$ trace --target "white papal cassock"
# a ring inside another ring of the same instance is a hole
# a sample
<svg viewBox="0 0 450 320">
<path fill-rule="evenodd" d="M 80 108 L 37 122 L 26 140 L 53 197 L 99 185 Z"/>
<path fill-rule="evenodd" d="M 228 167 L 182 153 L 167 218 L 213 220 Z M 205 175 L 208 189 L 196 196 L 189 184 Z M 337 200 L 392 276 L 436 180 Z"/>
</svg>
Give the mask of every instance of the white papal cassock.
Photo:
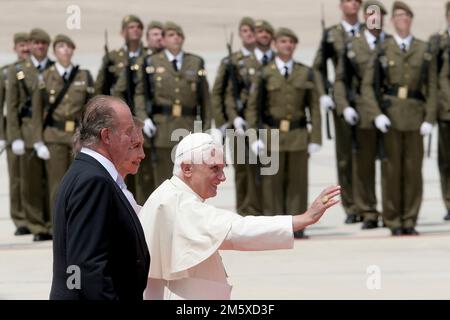
<svg viewBox="0 0 450 320">
<path fill-rule="evenodd" d="M 294 240 L 293 235 L 292 216 L 257 217 L 253 216 L 243 217 L 233 212 L 216 208 L 206 203 L 186 184 L 179 177 L 173 176 L 170 180 L 166 180 L 150 197 L 140 211 L 140 217 L 151 257 L 151 263 L 147 288 L 144 294 L 144 299 L 230 299 L 231 287 L 227 281 L 227 275 L 218 250 L 240 250 L 244 251 L 284 249 L 289 249 L 293 247 Z"/>
</svg>

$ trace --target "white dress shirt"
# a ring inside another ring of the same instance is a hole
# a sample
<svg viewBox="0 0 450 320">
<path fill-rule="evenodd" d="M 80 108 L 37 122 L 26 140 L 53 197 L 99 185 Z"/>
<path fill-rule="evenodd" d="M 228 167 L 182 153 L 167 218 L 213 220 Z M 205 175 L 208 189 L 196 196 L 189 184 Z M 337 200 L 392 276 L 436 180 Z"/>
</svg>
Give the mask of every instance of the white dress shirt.
<svg viewBox="0 0 450 320">
<path fill-rule="evenodd" d="M 355 35 L 360 32 L 361 25 L 360 22 L 355 23 L 357 24 L 352 25 L 345 21 L 341 21 L 341 25 L 342 25 L 345 31 L 349 36 L 353 36 L 352 32 L 350 31 L 354 30 L 355 34 L 353 35 Z"/>
<path fill-rule="evenodd" d="M 184 55 L 184 52 L 182 51 L 175 56 L 168 50 L 166 50 L 168 49 L 164 50 L 167 57 L 169 61 L 169 62 L 173 63 L 172 62 L 175 58 L 177 61 L 177 66 L 178 70 L 181 70 L 182 66 L 183 59 Z"/>
<path fill-rule="evenodd" d="M 120 175 L 112 162 L 101 154 L 89 148 L 83 147 L 80 152 L 88 155 L 92 157 L 100 163 L 107 171 L 122 191 L 132 207 L 133 207 L 134 211 L 138 214 L 140 210 L 140 206 L 138 206 L 131 192 L 127 188 L 125 183 L 123 179 Z"/>
<path fill-rule="evenodd" d="M 56 61 L 55 66 L 57 70 L 57 71 L 62 78 L 65 73 L 66 75 L 66 80 L 67 80 L 71 72 L 72 72 L 73 66 L 72 64 L 65 68 L 58 62 L 57 63 Z"/>
<path fill-rule="evenodd" d="M 33 65 L 37 68 L 41 67 L 40 68 L 41 73 L 44 69 L 49 59 L 47 58 L 49 57 L 45 57 L 42 61 L 38 61 L 32 54 L 31 57 L 30 55 Z"/>
<path fill-rule="evenodd" d="M 266 55 L 269 63 L 270 60 L 271 62 L 272 57 L 274 53 L 271 49 L 267 50 L 266 52 L 262 52 L 259 48 L 255 48 L 254 52 L 255 56 L 258 61 L 258 62 L 262 64 L 263 56 Z"/>
<path fill-rule="evenodd" d="M 288 72 L 289 76 L 292 72 L 294 63 L 293 59 L 292 59 L 287 62 L 282 61 L 278 56 L 275 58 L 275 62 L 280 73 L 280 74 L 284 76 L 286 68 L 287 67 Z"/>
<path fill-rule="evenodd" d="M 413 37 L 411 34 L 406 37 L 407 38 L 402 39 L 399 35 L 395 34 L 394 33 L 394 38 L 399 47 L 402 48 L 403 43 L 404 44 L 406 49 L 406 51 L 408 51 L 411 45 L 413 38 Z"/>
<path fill-rule="evenodd" d="M 253 52 L 249 50 L 244 47 L 242 47 L 241 49 L 241 53 L 245 56 L 243 57 L 247 57 L 250 56 Z"/>
</svg>

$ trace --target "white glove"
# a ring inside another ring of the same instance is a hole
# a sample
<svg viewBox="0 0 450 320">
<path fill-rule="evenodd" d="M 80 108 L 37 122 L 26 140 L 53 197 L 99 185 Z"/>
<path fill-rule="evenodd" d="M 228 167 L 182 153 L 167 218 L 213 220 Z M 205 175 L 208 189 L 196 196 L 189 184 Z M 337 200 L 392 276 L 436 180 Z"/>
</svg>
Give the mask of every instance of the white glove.
<svg viewBox="0 0 450 320">
<path fill-rule="evenodd" d="M 335 109 L 335 105 L 331 97 L 327 95 L 322 95 L 320 98 L 320 104 L 321 108 L 324 112 Z"/>
<path fill-rule="evenodd" d="M 50 153 L 48 149 L 43 142 L 38 142 L 33 145 L 38 157 L 39 158 L 43 160 L 49 160 L 50 158 Z"/>
<path fill-rule="evenodd" d="M 262 140 L 258 140 L 254 142 L 253 142 L 251 146 L 251 151 L 256 155 L 261 155 L 263 152 L 265 148 L 265 145 Z"/>
<path fill-rule="evenodd" d="M 246 121 L 241 117 L 240 118 L 239 116 L 234 119 L 233 124 L 237 134 L 242 135 L 245 133 L 245 128 L 247 125 Z"/>
<path fill-rule="evenodd" d="M 157 130 L 157 129 L 153 122 L 150 118 L 149 118 L 144 121 L 144 125 L 143 130 L 147 137 L 152 138 L 155 134 Z"/>
<path fill-rule="evenodd" d="M 427 122 L 423 122 L 420 128 L 420 131 L 421 135 L 425 136 L 431 134 L 431 133 L 433 129 L 433 125 Z"/>
<path fill-rule="evenodd" d="M 375 118 L 375 125 L 381 132 L 386 133 L 387 133 L 389 128 L 391 125 L 391 123 L 389 119 L 386 115 L 382 114 Z"/>
<path fill-rule="evenodd" d="M 20 139 L 17 139 L 13 141 L 12 146 L 12 151 L 14 154 L 15 155 L 20 156 L 25 154 L 25 148 L 24 141 Z"/>
<path fill-rule="evenodd" d="M 344 110 L 343 115 L 345 120 L 348 124 L 352 126 L 356 125 L 359 119 L 359 116 L 355 109 L 351 107 L 346 107 Z"/>
<path fill-rule="evenodd" d="M 223 139 L 223 135 L 220 129 L 215 128 L 211 128 L 213 129 L 210 129 L 210 134 L 213 138 L 213 140 L 217 143 L 222 145 Z"/>
<path fill-rule="evenodd" d="M 308 153 L 311 154 L 318 152 L 321 148 L 321 145 L 315 143 L 312 143 L 308 144 Z"/>
<path fill-rule="evenodd" d="M 1 140 L 0 138 L 0 150 L 3 150 L 6 146 L 6 141 L 5 140 Z"/>
</svg>

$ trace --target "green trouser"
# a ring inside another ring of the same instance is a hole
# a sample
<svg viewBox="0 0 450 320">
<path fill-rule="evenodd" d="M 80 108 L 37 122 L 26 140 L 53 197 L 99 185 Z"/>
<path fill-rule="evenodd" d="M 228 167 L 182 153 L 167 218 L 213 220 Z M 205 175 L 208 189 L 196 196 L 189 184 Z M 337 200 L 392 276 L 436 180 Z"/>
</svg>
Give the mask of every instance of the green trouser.
<svg viewBox="0 0 450 320">
<path fill-rule="evenodd" d="M 376 185 L 376 169 L 377 135 L 376 129 L 363 129 L 357 128 L 356 133 L 358 144 L 358 150 L 353 153 L 353 191 L 355 207 L 358 213 L 362 215 L 365 221 L 377 221 L 379 214 L 377 210 Z"/>
<path fill-rule="evenodd" d="M 46 145 L 49 150 L 50 154 L 50 159 L 45 161 L 46 167 L 48 186 L 49 194 L 49 198 L 50 216 L 47 222 L 47 232 L 52 234 L 52 220 L 54 207 L 56 199 L 56 196 L 60 182 L 70 166 L 71 162 L 73 161 L 72 148 L 71 146 L 65 144 L 50 143 L 46 144 Z"/>
<path fill-rule="evenodd" d="M 422 178 L 423 146 L 423 138 L 418 131 L 399 131 L 395 129 L 391 129 L 384 136 L 384 142 L 386 158 L 382 163 L 382 172 L 383 216 L 386 226 L 392 229 L 401 227 L 406 228 L 415 227 L 417 220 L 422 200 L 423 186 Z"/>
<path fill-rule="evenodd" d="M 240 143 L 235 137 L 232 147 L 233 151 L 232 155 L 235 177 L 236 205 L 236 211 L 242 215 L 258 215 L 262 214 L 261 195 L 261 185 L 256 185 L 256 171 L 258 168 L 256 164 L 249 164 L 249 152 L 251 152 L 245 145 L 243 139 Z"/>
<path fill-rule="evenodd" d="M 141 161 L 139 169 L 135 177 L 135 193 L 136 201 L 139 205 L 143 205 L 151 194 L 155 189 L 155 183 L 154 176 L 153 165 L 151 157 L 151 149 L 147 147 L 144 147 L 145 158 Z"/>
<path fill-rule="evenodd" d="M 172 147 L 166 148 L 156 147 L 157 161 L 154 166 L 154 174 L 155 188 L 159 187 L 164 181 L 171 178 L 173 174 L 173 163 L 171 157 Z"/>
<path fill-rule="evenodd" d="M 10 209 L 10 214 L 13 221 L 16 227 L 26 227 L 27 223 L 25 213 L 23 210 L 21 202 L 21 181 L 20 176 L 20 157 L 13 154 L 13 153 L 10 147 L 6 151 L 7 157 L 9 180 Z"/>
<path fill-rule="evenodd" d="M 439 136 L 438 159 L 438 163 L 440 174 L 442 196 L 447 210 L 450 210 L 450 121 L 439 121 Z"/>
<path fill-rule="evenodd" d="M 308 155 L 306 151 L 294 151 L 290 152 L 279 152 L 279 169 L 277 173 L 273 175 L 262 175 L 263 209 L 264 215 L 292 215 L 304 213 L 307 209 L 308 197 Z"/>
<path fill-rule="evenodd" d="M 351 130 L 349 126 L 345 121 L 345 120 L 338 116 L 336 112 L 333 111 L 335 131 L 335 142 L 336 158 L 338 177 L 338 182 L 341 187 L 341 202 L 345 210 L 346 214 L 359 214 L 357 213 L 354 201 L 352 177 L 352 157 Z"/>
<path fill-rule="evenodd" d="M 48 233 L 48 214 L 46 211 L 46 204 L 47 190 L 44 178 L 44 164 L 42 160 L 38 158 L 34 150 L 30 148 L 26 148 L 24 155 L 20 156 L 20 167 L 21 179 L 20 183 L 22 206 L 27 222 L 27 227 L 33 234 L 44 233 Z"/>
</svg>

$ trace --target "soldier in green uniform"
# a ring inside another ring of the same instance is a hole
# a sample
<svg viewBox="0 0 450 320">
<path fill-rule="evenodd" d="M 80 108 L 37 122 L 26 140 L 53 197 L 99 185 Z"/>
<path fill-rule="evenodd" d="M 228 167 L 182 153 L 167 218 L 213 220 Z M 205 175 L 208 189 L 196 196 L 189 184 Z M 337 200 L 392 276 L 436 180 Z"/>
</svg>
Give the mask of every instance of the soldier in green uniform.
<svg viewBox="0 0 450 320">
<path fill-rule="evenodd" d="M 72 63 L 72 57 L 75 50 L 75 44 L 68 36 L 60 34 L 55 37 L 53 44 L 54 54 L 57 59 L 56 63 L 45 71 L 39 85 L 33 93 L 33 103 L 34 107 L 33 118 L 35 130 L 33 134 L 33 142 L 38 157 L 45 160 L 46 170 L 49 187 L 49 195 L 50 210 L 52 214 L 57 190 L 60 182 L 71 163 L 73 158 L 72 149 L 73 136 L 86 103 L 94 93 L 92 76 L 88 70 L 81 69 Z M 52 235 L 52 221 L 51 216 L 47 224 L 47 232 Z"/>
<path fill-rule="evenodd" d="M 433 49 L 433 54 L 437 61 L 438 83 L 438 111 L 437 115 L 439 136 L 438 145 L 438 163 L 440 175 L 442 196 L 447 210 L 444 220 L 450 221 L 450 74 L 449 70 L 450 56 L 450 2 L 446 3 L 446 17 L 449 27 L 442 32 L 432 36 L 429 41 Z"/>
<path fill-rule="evenodd" d="M 152 21 L 148 24 L 146 33 L 147 47 L 147 54 L 151 54 L 161 52 L 164 48 L 164 47 L 162 39 L 163 25 L 161 22 L 157 21 Z"/>
<path fill-rule="evenodd" d="M 139 61 L 147 53 L 147 49 L 142 45 L 143 27 L 143 23 L 136 15 L 127 15 L 122 19 L 121 32 L 125 42 L 121 48 L 109 52 L 103 57 L 103 61 L 95 82 L 95 93 L 108 95 L 113 94 L 119 97 L 127 103 L 131 110 L 132 114 L 136 114 L 134 101 L 135 89 L 138 81 Z M 138 180 L 138 176 L 128 175 L 125 181 L 130 192 L 136 194 L 141 184 Z M 117 91 L 115 87 L 120 77 L 124 77 L 123 89 Z M 145 180 L 152 180 L 152 177 L 146 177 Z M 152 185 L 152 181 L 148 182 Z"/>
<path fill-rule="evenodd" d="M 414 13 L 408 5 L 400 1 L 396 1 L 393 6 L 391 21 L 395 30 L 394 36 L 386 40 L 380 46 L 378 54 L 373 64 L 369 64 L 363 82 L 363 95 L 366 106 L 377 128 L 384 133 L 384 144 L 386 157 L 382 164 L 383 217 L 386 225 L 391 231 L 393 236 L 418 234 L 415 228 L 422 200 L 423 186 L 422 176 L 423 148 L 423 137 L 431 133 L 433 124 L 436 120 L 437 77 L 436 62 L 432 55 L 430 45 L 414 37 L 410 31 Z M 374 75 L 379 65 L 383 75 L 377 84 Z M 382 87 L 382 97 L 378 100 L 373 87 Z"/>
<path fill-rule="evenodd" d="M 314 70 L 293 60 L 293 55 L 299 39 L 292 30 L 285 28 L 279 28 L 275 36 L 275 46 L 277 53 L 276 59 L 263 68 L 256 85 L 250 97 L 247 113 L 247 120 L 251 128 L 258 128 L 258 122 L 262 122 L 262 127 L 268 131 L 267 136 L 263 135 L 256 141 L 252 143 L 253 152 L 257 153 L 267 148 L 272 157 L 277 152 L 279 160 L 278 170 L 275 174 L 262 176 L 264 210 L 264 214 L 269 215 L 280 213 L 292 215 L 306 211 L 308 200 L 308 159 L 310 154 L 319 151 L 321 144 L 321 118 L 317 90 L 314 80 Z M 272 143 L 273 132 L 279 135 L 279 144 Z M 297 238 L 305 238 L 304 232 L 300 231 L 293 234 Z M 255 150 L 255 144 L 259 150 Z"/>
<path fill-rule="evenodd" d="M 352 157 L 351 134 L 350 129 L 343 118 L 338 115 L 335 109 L 335 105 L 331 97 L 332 95 L 327 77 L 327 60 L 331 59 L 336 70 L 338 58 L 342 53 L 349 38 L 359 37 L 365 26 L 358 21 L 358 14 L 361 4 L 361 0 L 340 0 L 340 8 L 343 14 L 342 21 L 338 24 L 328 28 L 324 31 L 320 46 L 313 63 L 313 68 L 320 72 L 319 78 L 317 82 L 319 93 L 321 109 L 325 112 L 333 109 L 333 115 L 335 131 L 335 142 L 336 158 L 338 177 L 338 182 L 341 187 L 341 199 L 343 207 L 347 215 L 345 222 L 349 224 L 361 221 L 359 214 L 356 210 L 353 193 L 352 172 Z"/>
<path fill-rule="evenodd" d="M 0 152 L 1 152 L 6 150 L 9 178 L 10 213 L 12 219 L 16 227 L 15 235 L 22 235 L 31 234 L 27 226 L 26 217 L 22 208 L 20 192 L 21 181 L 20 170 L 20 158 L 14 154 L 7 142 L 6 130 L 7 124 L 4 116 L 4 112 L 8 83 L 8 69 L 9 65 L 0 68 Z M 14 63 L 23 61 L 29 57 L 29 34 L 27 33 L 21 32 L 14 34 L 14 50 L 17 55 L 17 62 Z"/>
<path fill-rule="evenodd" d="M 194 120 L 202 120 L 203 130 L 208 127 L 211 116 L 209 91 L 206 76 L 204 60 L 200 57 L 182 50 L 185 37 L 182 28 L 173 22 L 168 22 L 164 25 L 163 38 L 165 50 L 145 58 L 142 67 L 142 72 L 139 72 L 139 80 L 136 89 L 135 101 L 136 105 L 136 114 L 144 123 L 144 134 L 153 141 L 156 160 L 154 171 L 155 185 L 158 186 L 172 175 L 173 163 L 171 155 L 172 150 L 180 137 L 171 137 L 176 129 L 184 129 L 185 134 L 194 131 Z"/>
<path fill-rule="evenodd" d="M 351 130 L 351 134 L 353 154 L 352 164 L 353 168 L 353 197 L 356 210 L 364 219 L 362 229 L 369 229 L 377 228 L 379 213 L 377 209 L 377 202 L 375 184 L 375 174 L 377 150 L 377 131 L 371 120 L 363 102 L 361 91 L 362 80 L 368 63 L 370 62 L 378 44 L 384 42 L 389 36 L 382 31 L 383 19 L 387 11 L 379 1 L 369 0 L 364 3 L 364 15 L 367 27 L 360 36 L 349 39 L 338 61 L 334 89 L 334 95 L 336 103 L 336 114 L 343 118 Z M 371 16 L 367 12 L 369 7 L 376 6 L 376 10 Z"/>
<path fill-rule="evenodd" d="M 30 57 L 23 61 L 11 65 L 8 69 L 7 122 L 7 137 L 12 142 L 11 149 L 15 155 L 20 156 L 21 192 L 22 209 L 24 210 L 27 221 L 27 226 L 34 236 L 33 241 L 49 241 L 52 237 L 48 232 L 47 224 L 49 215 L 46 208 L 46 200 L 47 192 L 44 177 L 44 162 L 37 157 L 36 151 L 33 147 L 33 136 L 36 131 L 41 129 L 35 127 L 32 118 L 35 107 L 32 102 L 32 95 L 38 84 L 43 72 L 54 64 L 47 56 L 48 49 L 50 42 L 50 37 L 44 30 L 35 28 L 30 33 Z"/>
<path fill-rule="evenodd" d="M 247 96 L 243 97 L 241 95 L 244 89 L 249 89 L 251 82 L 245 63 L 245 58 L 252 55 L 256 43 L 254 31 L 255 24 L 253 19 L 249 17 L 243 17 L 239 24 L 239 35 L 242 41 L 242 48 L 223 59 L 220 64 L 212 90 L 211 97 L 211 105 L 214 115 L 215 125 L 224 133 L 229 124 L 232 123 L 236 134 L 243 135 L 246 126 L 244 113 L 247 102 Z M 229 136 L 233 141 L 233 164 L 235 172 L 236 210 L 239 214 L 255 214 L 260 213 L 260 210 L 255 210 L 254 206 L 249 208 L 250 200 L 246 200 L 250 195 L 255 193 L 254 179 L 249 178 L 250 171 L 249 164 L 242 161 L 238 161 L 238 152 L 245 152 L 245 150 L 238 150 L 237 136 Z M 231 103 L 228 104 L 229 108 L 226 108 L 226 100 L 231 98 Z M 239 106 L 234 107 L 237 103 Z"/>
<path fill-rule="evenodd" d="M 245 147 L 245 152 L 241 149 L 244 144 L 242 140 L 242 133 L 248 126 L 246 120 L 246 111 L 251 88 L 252 84 L 256 84 L 256 79 L 266 65 L 274 60 L 275 54 L 271 47 L 273 41 L 274 29 L 272 25 L 266 20 L 259 19 L 255 21 L 255 37 L 256 45 L 253 54 L 245 57 L 239 62 L 238 71 L 236 75 L 239 88 L 234 94 L 232 83 L 228 84 L 225 97 L 225 112 L 226 118 L 232 122 L 237 137 L 234 143 L 235 160 L 245 160 L 246 178 L 246 194 L 238 196 L 238 203 L 242 203 L 242 206 L 237 208 L 242 214 L 263 215 L 262 184 L 258 174 L 259 167 L 249 160 L 250 148 Z M 239 99 L 242 103 L 243 108 L 240 105 Z M 240 198 L 244 195 L 244 199 Z"/>
</svg>

